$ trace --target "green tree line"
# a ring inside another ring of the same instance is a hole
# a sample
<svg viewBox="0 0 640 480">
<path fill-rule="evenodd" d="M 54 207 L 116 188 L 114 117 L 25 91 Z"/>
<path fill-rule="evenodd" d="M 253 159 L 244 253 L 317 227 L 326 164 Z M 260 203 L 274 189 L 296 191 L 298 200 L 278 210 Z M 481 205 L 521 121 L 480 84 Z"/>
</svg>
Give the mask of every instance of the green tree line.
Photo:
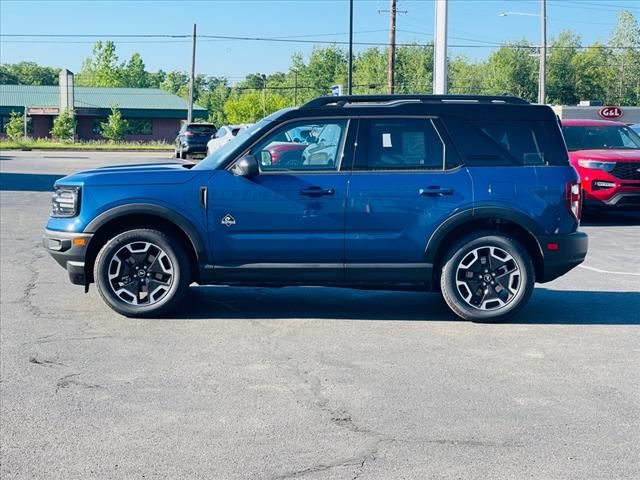
<svg viewBox="0 0 640 480">
<path fill-rule="evenodd" d="M 547 65 L 547 103 L 571 105 L 581 100 L 600 100 L 607 104 L 640 105 L 640 27 L 632 12 L 622 10 L 607 42 L 583 46 L 579 35 L 567 30 L 549 41 Z M 298 105 L 320 95 L 327 95 L 334 84 L 347 85 L 347 51 L 338 45 L 315 47 L 308 57 L 298 54 L 293 55 L 287 72 L 253 73 L 232 86 L 225 77 L 196 75 L 194 93 L 195 101 L 209 111 L 209 120 L 217 124 L 252 122 L 280 108 Z M 523 40 L 496 48 L 486 59 L 475 61 L 462 54 L 449 59 L 449 92 L 453 94 L 478 94 L 515 95 L 533 102 L 537 100 L 539 47 Z M 187 99 L 189 78 L 184 71 L 148 71 L 141 56 L 135 52 L 128 61 L 119 61 L 114 42 L 96 42 L 91 56 L 85 60 L 76 78 L 76 85 L 107 87 L 143 87 L 160 88 Z M 432 93 L 433 45 L 416 43 L 396 47 L 395 93 Z M 387 52 L 386 48 L 370 47 L 354 55 L 353 94 L 386 93 Z M 57 83 L 57 69 L 23 62 L 16 64 L 0 66 L 0 83 L 16 83 L 38 85 Z"/>
</svg>

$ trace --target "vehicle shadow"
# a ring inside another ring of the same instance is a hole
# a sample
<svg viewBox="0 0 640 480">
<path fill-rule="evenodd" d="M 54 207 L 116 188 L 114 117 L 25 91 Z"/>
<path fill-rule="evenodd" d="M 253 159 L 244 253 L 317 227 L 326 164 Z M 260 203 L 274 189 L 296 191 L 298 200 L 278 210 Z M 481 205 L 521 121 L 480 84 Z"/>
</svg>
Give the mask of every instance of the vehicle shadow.
<svg viewBox="0 0 640 480">
<path fill-rule="evenodd" d="M 289 287 L 281 288 L 217 287 L 191 287 L 187 299 L 180 310 L 164 318 L 174 320 L 215 319 L 312 319 L 410 321 L 462 321 L 449 310 L 439 294 L 411 292 L 367 291 L 334 288 L 312 287 Z M 525 310 L 507 322 L 514 324 L 601 325 L 640 325 L 640 292 L 564 291 L 537 288 Z"/>
<path fill-rule="evenodd" d="M 65 175 L 45 174 L 9 173 L 0 173 L 0 190 L 5 191 L 34 191 L 38 192 L 53 191 L 53 183 Z"/>
<path fill-rule="evenodd" d="M 640 225 L 640 212 L 628 210 L 622 211 L 601 212 L 599 211 L 583 214 L 581 222 L 581 226 L 590 227 L 636 226 Z"/>
</svg>

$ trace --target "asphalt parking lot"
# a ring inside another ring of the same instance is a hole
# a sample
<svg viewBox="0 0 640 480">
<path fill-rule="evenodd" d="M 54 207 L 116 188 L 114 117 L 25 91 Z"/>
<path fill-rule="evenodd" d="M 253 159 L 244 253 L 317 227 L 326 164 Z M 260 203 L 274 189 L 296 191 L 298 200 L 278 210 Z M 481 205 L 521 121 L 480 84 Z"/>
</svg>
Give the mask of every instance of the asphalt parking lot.
<svg viewBox="0 0 640 480">
<path fill-rule="evenodd" d="M 590 236 L 590 252 L 585 264 L 550 284 L 538 285 L 525 312 L 503 325 L 472 324 L 457 320 L 435 294 L 359 291 L 322 288 L 266 289 L 192 286 L 186 306 L 172 318 L 133 320 L 116 315 L 101 302 L 94 287 L 85 295 L 41 247 L 41 233 L 50 208 L 48 189 L 56 177 L 82 168 L 122 162 L 169 161 L 169 154 L 120 154 L 3 152 L 0 157 L 1 349 L 0 355 L 1 477 L 27 479 L 146 478 L 261 479 L 638 479 L 640 470 L 640 214 L 593 217 L 583 228 Z"/>
</svg>

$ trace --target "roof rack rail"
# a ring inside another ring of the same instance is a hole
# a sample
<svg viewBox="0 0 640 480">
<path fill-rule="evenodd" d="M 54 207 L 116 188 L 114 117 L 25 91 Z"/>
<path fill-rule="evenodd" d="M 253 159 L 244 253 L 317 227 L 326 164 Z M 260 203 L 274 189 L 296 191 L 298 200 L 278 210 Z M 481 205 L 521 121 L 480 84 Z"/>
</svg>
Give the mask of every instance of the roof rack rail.
<svg viewBox="0 0 640 480">
<path fill-rule="evenodd" d="M 397 95 L 358 95 L 336 96 L 325 96 L 316 98 L 302 105 L 299 109 L 305 109 L 318 108 L 333 105 L 341 107 L 347 104 L 380 103 L 392 104 L 410 102 L 441 103 L 471 102 L 476 103 L 503 104 L 529 104 L 529 102 L 518 97 L 510 96 L 461 95 L 421 95 L 399 94 Z"/>
</svg>

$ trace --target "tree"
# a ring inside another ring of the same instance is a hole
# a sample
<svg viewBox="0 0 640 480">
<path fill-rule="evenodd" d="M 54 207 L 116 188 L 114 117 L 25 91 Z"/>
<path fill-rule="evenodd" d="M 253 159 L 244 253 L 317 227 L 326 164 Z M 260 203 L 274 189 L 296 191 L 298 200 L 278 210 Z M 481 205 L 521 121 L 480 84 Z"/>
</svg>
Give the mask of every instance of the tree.
<svg viewBox="0 0 640 480">
<path fill-rule="evenodd" d="M 10 64 L 0 65 L 0 84 L 29 85 L 57 85 L 59 70 L 58 68 L 40 66 L 34 62 L 21 62 L 14 64 Z"/>
<path fill-rule="evenodd" d="M 562 32 L 557 39 L 550 41 L 550 53 L 547 64 L 547 81 L 546 86 L 547 102 L 555 104 L 562 104 L 567 105 L 576 104 L 580 99 L 577 93 L 576 88 L 577 79 L 575 58 L 578 52 L 578 48 L 580 45 L 580 37 L 570 32 Z"/>
<path fill-rule="evenodd" d="M 65 141 L 72 141 L 74 136 L 75 130 L 75 122 L 71 114 L 68 110 L 64 110 L 59 116 L 54 119 L 53 123 L 53 127 L 50 132 L 53 137 L 60 140 Z"/>
<path fill-rule="evenodd" d="M 513 45 L 504 45 L 490 55 L 486 64 L 486 93 L 496 95 L 514 95 L 533 102 L 537 99 L 538 76 L 537 59 L 531 56 L 534 50 L 526 41 L 521 41 Z"/>
<path fill-rule="evenodd" d="M 80 86 L 109 87 L 120 87 L 125 86 L 124 73 L 124 66 L 118 62 L 118 58 L 115 44 L 111 41 L 102 42 L 98 40 L 93 49 L 93 56 L 84 60 L 80 73 L 76 77 L 76 84 Z"/>
<path fill-rule="evenodd" d="M 165 77 L 160 86 L 162 89 L 174 94 L 184 97 L 188 96 L 188 92 L 189 76 L 185 72 L 175 71 L 171 71 L 166 74 Z"/>
<path fill-rule="evenodd" d="M 100 124 L 102 131 L 102 137 L 115 142 L 122 140 L 126 134 L 128 126 L 128 122 L 122 118 L 120 110 L 115 107 L 111 107 L 111 113 L 107 119 L 107 121 Z"/>
<path fill-rule="evenodd" d="M 629 10 L 622 10 L 618 15 L 617 24 L 610 38 L 609 45 L 612 49 L 609 56 L 610 64 L 613 71 L 618 71 L 615 80 L 616 89 L 613 97 L 614 103 L 625 105 L 640 104 L 640 27 L 634 15 Z"/>
<path fill-rule="evenodd" d="M 362 53 L 355 55 L 353 66 L 353 92 L 359 94 L 377 93 L 379 94 L 386 93 L 386 77 L 387 73 L 388 57 L 385 51 L 376 47 L 365 49 Z"/>
<path fill-rule="evenodd" d="M 149 87 L 149 75 L 145 68 L 145 65 L 139 53 L 134 53 L 123 69 L 122 75 L 123 79 L 123 83 L 125 87 L 144 88 Z"/>
<path fill-rule="evenodd" d="M 224 111 L 229 123 L 235 124 L 242 123 L 252 123 L 264 117 L 263 104 L 263 97 L 260 92 L 250 91 L 226 100 L 224 107 Z M 278 94 L 271 94 L 264 96 L 267 115 L 273 112 L 286 107 L 289 101 L 284 97 Z"/>
<path fill-rule="evenodd" d="M 396 58 L 395 89 L 396 93 L 431 93 L 433 90 L 433 45 L 402 45 L 396 51 Z"/>
<path fill-rule="evenodd" d="M 5 126 L 5 132 L 10 139 L 14 141 L 18 140 L 24 136 L 24 116 L 14 111 L 10 112 L 10 119 Z"/>
<path fill-rule="evenodd" d="M 576 53 L 572 60 L 573 67 L 575 71 L 575 92 L 578 100 L 600 100 L 608 104 L 610 96 L 608 92 L 611 81 L 611 70 L 608 65 L 607 51 L 601 44 L 596 43 L 587 49 Z"/>
<path fill-rule="evenodd" d="M 212 91 L 205 93 L 199 100 L 199 104 L 207 109 L 209 113 L 208 121 L 213 123 L 218 126 L 228 123 L 227 117 L 224 108 L 226 101 L 230 98 L 231 90 L 227 85 L 221 83 Z"/>
<path fill-rule="evenodd" d="M 456 94 L 479 95 L 485 93 L 485 83 L 486 67 L 484 63 L 473 63 L 463 56 L 458 56 L 449 62 L 448 69 L 448 81 L 449 85 L 448 90 L 451 94 Z"/>
</svg>

